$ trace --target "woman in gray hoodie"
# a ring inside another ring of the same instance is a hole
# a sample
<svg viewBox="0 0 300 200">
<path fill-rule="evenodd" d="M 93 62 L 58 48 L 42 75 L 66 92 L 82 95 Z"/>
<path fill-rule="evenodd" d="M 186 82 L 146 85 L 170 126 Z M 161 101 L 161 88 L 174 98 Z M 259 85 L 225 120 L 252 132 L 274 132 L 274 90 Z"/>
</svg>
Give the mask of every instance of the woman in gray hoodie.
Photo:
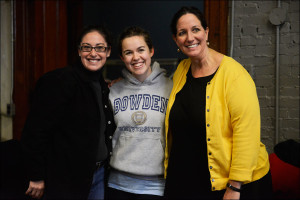
<svg viewBox="0 0 300 200">
<path fill-rule="evenodd" d="M 121 33 L 119 41 L 120 56 L 127 68 L 122 71 L 124 79 L 114 84 L 110 89 L 110 93 L 109 98 L 113 108 L 115 122 L 117 127 L 113 137 L 113 152 L 110 163 L 112 169 L 109 177 L 108 186 L 108 199 L 162 199 L 165 182 L 163 177 L 164 169 L 163 163 L 165 142 L 164 133 L 164 125 L 165 115 L 169 97 L 172 87 L 172 81 L 165 76 L 165 70 L 160 68 L 159 63 L 155 62 L 151 65 L 151 58 L 154 54 L 154 50 L 149 33 L 139 27 L 134 26 L 126 29 Z"/>
</svg>

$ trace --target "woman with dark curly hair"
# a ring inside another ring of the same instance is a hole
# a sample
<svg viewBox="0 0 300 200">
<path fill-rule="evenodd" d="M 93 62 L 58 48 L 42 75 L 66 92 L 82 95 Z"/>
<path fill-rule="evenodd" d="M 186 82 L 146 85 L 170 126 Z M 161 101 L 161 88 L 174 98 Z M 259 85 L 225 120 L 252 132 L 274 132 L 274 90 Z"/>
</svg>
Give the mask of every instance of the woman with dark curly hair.
<svg viewBox="0 0 300 200">
<path fill-rule="evenodd" d="M 77 64 L 49 72 L 42 76 L 37 83 L 31 108 L 23 132 L 21 141 L 23 146 L 24 158 L 27 168 L 29 183 L 27 194 L 34 198 L 40 198 L 43 196 L 47 199 L 104 199 L 104 178 L 106 168 L 111 150 L 111 137 L 115 128 L 113 121 L 112 111 L 109 106 L 108 98 L 109 90 L 102 76 L 102 69 L 111 51 L 110 47 L 111 45 L 109 33 L 104 27 L 98 26 L 88 26 L 81 33 L 78 44 L 78 54 L 80 59 Z"/>
</svg>

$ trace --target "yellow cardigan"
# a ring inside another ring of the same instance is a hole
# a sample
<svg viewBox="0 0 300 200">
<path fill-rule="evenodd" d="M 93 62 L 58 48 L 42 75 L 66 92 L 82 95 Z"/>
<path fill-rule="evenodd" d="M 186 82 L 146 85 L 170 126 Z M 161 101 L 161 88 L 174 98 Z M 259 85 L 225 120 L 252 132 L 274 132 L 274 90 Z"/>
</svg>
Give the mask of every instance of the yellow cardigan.
<svg viewBox="0 0 300 200">
<path fill-rule="evenodd" d="M 260 110 L 255 85 L 250 75 L 240 64 L 230 57 L 224 56 L 218 70 L 211 81 L 207 83 L 206 92 L 206 130 L 208 161 L 212 190 L 220 190 L 226 188 L 226 185 L 229 180 L 241 181 L 245 184 L 260 179 L 269 172 L 269 165 L 268 154 L 265 147 L 260 141 Z M 191 59 L 184 59 L 178 66 L 173 78 L 173 88 L 169 100 L 166 116 L 165 124 L 166 136 L 165 167 L 165 178 L 167 175 L 167 171 L 169 155 L 172 139 L 171 134 L 168 134 L 170 110 L 175 100 L 175 96 L 182 88 L 185 84 L 186 80 L 186 75 L 191 64 Z"/>
</svg>

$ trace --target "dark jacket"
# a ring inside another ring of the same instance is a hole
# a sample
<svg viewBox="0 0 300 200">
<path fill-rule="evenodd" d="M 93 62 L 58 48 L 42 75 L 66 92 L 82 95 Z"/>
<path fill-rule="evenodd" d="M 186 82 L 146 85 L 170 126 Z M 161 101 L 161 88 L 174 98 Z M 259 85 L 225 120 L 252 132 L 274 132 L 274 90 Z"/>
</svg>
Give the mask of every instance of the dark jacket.
<svg viewBox="0 0 300 200">
<path fill-rule="evenodd" d="M 23 131 L 21 140 L 23 149 L 25 163 L 27 167 L 28 175 L 29 180 L 35 181 L 40 180 L 45 180 L 45 195 L 49 198 L 66 198 L 77 199 L 81 198 L 86 199 L 88 195 L 92 181 L 96 165 L 96 155 L 99 141 L 100 129 L 100 121 L 101 117 L 97 97 L 95 91 L 92 87 L 92 81 L 99 80 L 102 91 L 102 102 L 106 121 L 105 140 L 108 152 L 108 157 L 112 150 L 111 137 L 115 129 L 111 107 L 108 102 L 108 96 L 109 90 L 102 76 L 101 71 L 93 72 L 86 70 L 81 64 L 75 65 L 77 66 L 61 68 L 47 73 L 41 77 L 37 83 L 30 111 Z"/>
</svg>

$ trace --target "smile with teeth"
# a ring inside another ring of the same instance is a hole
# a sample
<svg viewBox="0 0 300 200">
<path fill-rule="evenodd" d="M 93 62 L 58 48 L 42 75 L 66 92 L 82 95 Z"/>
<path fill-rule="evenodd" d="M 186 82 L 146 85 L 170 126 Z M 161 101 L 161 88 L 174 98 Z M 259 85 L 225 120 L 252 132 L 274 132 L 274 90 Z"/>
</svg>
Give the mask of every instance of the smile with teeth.
<svg viewBox="0 0 300 200">
<path fill-rule="evenodd" d="M 99 59 L 87 59 L 88 61 L 92 63 L 95 63 L 101 60 Z"/>
<path fill-rule="evenodd" d="M 198 46 L 200 44 L 198 43 L 196 44 L 192 44 L 194 45 L 185 46 L 188 48 L 193 48 Z"/>
<path fill-rule="evenodd" d="M 145 62 L 141 62 L 137 63 L 133 63 L 131 64 L 134 68 L 138 68 L 142 66 L 144 63 Z"/>
</svg>

